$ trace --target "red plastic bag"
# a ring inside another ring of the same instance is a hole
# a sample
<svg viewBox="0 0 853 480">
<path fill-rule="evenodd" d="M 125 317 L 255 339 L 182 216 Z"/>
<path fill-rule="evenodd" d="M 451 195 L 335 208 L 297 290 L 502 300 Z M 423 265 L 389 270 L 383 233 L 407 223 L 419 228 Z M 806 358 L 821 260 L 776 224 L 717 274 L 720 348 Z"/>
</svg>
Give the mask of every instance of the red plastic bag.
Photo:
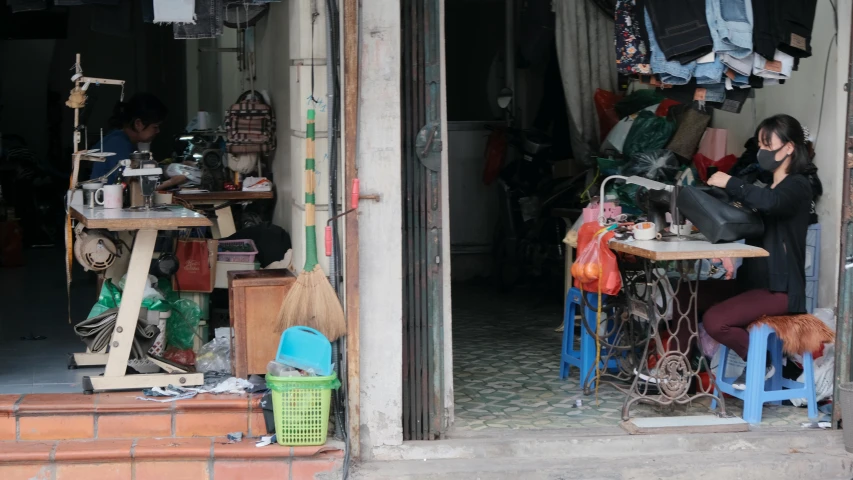
<svg viewBox="0 0 853 480">
<path fill-rule="evenodd" d="M 182 240 L 178 240 L 175 254 L 179 263 L 179 268 L 173 279 L 173 289 L 176 291 L 210 293 L 213 289 L 215 280 L 215 269 L 218 245 L 218 241 L 208 239 L 190 238 Z"/>
<path fill-rule="evenodd" d="M 575 286 L 584 291 L 595 293 L 600 292 L 606 295 L 615 295 L 620 292 L 622 285 L 621 277 L 614 252 L 610 249 L 608 243 L 614 237 L 615 233 L 602 227 L 596 222 L 589 222 L 582 225 L 578 233 L 578 258 L 573 264 L 571 270 Z"/>
<path fill-rule="evenodd" d="M 503 128 L 497 128 L 490 133 L 487 143 L 485 153 L 485 163 L 483 173 L 483 182 L 486 186 L 490 185 L 496 181 L 504 164 L 507 148 L 506 130 Z"/>
<path fill-rule="evenodd" d="M 597 89 L 594 95 L 594 102 L 599 122 L 600 141 L 603 142 L 612 129 L 620 120 L 618 113 L 616 111 L 615 106 L 624 96 L 602 89 Z"/>
<path fill-rule="evenodd" d="M 658 106 L 655 112 L 655 116 L 666 117 L 671 107 L 681 104 L 673 99 L 664 99 Z"/>
<path fill-rule="evenodd" d="M 191 349 L 179 349 L 171 346 L 163 353 L 163 358 L 182 365 L 191 366 L 195 365 L 195 352 Z"/>
<path fill-rule="evenodd" d="M 707 182 L 708 177 L 707 172 L 708 167 L 716 167 L 720 172 L 727 173 L 737 163 L 737 158 L 732 154 L 727 155 L 716 161 L 711 160 L 706 156 L 700 153 L 694 155 L 693 160 L 700 178 L 703 182 Z"/>
</svg>

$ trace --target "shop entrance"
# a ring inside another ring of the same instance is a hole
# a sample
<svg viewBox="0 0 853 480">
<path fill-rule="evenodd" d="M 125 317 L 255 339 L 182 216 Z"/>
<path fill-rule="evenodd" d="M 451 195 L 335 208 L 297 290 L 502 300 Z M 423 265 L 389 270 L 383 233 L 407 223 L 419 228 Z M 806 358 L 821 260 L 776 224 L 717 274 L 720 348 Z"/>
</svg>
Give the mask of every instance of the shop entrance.
<svg viewBox="0 0 853 480">
<path fill-rule="evenodd" d="M 560 379 L 560 354 L 568 268 L 574 251 L 564 241 L 589 201 L 588 191 L 602 175 L 590 153 L 571 148 L 567 98 L 581 91 L 565 91 L 555 40 L 554 16 L 549 7 L 537 11 L 537 2 L 506 2 L 502 0 L 471 0 L 444 4 L 447 137 L 443 145 L 447 152 L 447 184 L 450 210 L 442 212 L 449 228 L 451 273 L 443 279 L 450 282 L 452 308 L 443 314 L 443 324 L 452 323 L 452 348 L 443 348 L 441 342 L 422 344 L 436 357 L 452 349 L 452 378 L 440 383 L 453 392 L 443 411 L 443 425 L 452 425 L 438 434 L 458 437 L 517 430 L 582 429 L 619 426 L 625 394 L 607 383 L 585 393 L 577 367 L 569 370 L 568 379 Z M 794 103 L 779 102 L 780 92 L 768 89 L 792 89 L 793 79 L 786 85 L 758 90 L 735 113 L 716 107 L 710 126 L 730 131 L 725 151 L 740 156 L 744 144 L 763 117 L 786 112 L 803 117 L 803 123 L 819 125 L 824 109 L 802 114 Z M 631 417 L 708 415 L 710 400 L 667 409 L 640 402 L 631 406 Z M 807 419 L 804 408 L 765 405 L 762 425 L 796 429 Z M 830 64 L 834 38 L 815 38 L 814 68 Z M 816 148 L 833 156 L 837 139 L 825 125 Z M 441 307 L 423 289 L 404 292 L 404 299 L 419 298 L 430 312 Z M 727 413 L 741 417 L 743 403 L 731 398 L 726 403 Z M 820 80 L 803 89 L 803 95 L 820 96 L 825 93 Z M 815 24 L 833 21 L 832 9 L 819 10 Z M 418 389 L 404 371 L 404 406 L 408 392 Z M 442 322 L 433 316 L 421 331 L 434 331 Z M 421 381 L 438 381 L 432 370 L 425 370 Z M 574 338 L 577 350 L 582 326 L 578 317 Z M 825 193 L 822 201 L 834 205 L 838 197 Z M 407 421 L 404 413 L 404 439 L 430 438 L 407 435 Z M 410 352 L 404 335 L 404 370 Z M 509 59 L 505 54 L 507 41 L 515 47 Z M 838 210 L 827 206 L 821 209 L 838 215 Z M 603 2 L 589 2 L 591 12 Z M 645 88 L 635 82 L 628 91 Z M 405 326 L 414 320 L 404 315 Z M 691 105 L 692 96 L 680 101 Z M 404 62 L 404 73 L 413 64 Z M 445 329 L 444 342 L 451 343 Z M 414 265 L 405 257 L 404 265 Z"/>
<path fill-rule="evenodd" d="M 0 303 L 4 306 L 0 321 L 0 394 L 54 393 L 82 393 L 81 377 L 103 374 L 103 367 L 68 370 L 68 354 L 85 351 L 85 346 L 75 334 L 72 324 L 86 318 L 98 298 L 98 275 L 84 270 L 76 260 L 72 262 L 70 291 L 66 285 L 65 200 L 71 169 L 74 111 L 66 106 L 76 53 L 81 55 L 89 75 L 126 80 L 125 101 L 138 91 L 151 91 L 165 103 L 171 114 L 161 127 L 161 138 L 151 146 L 159 158 L 169 157 L 173 147 L 169 141 L 186 126 L 185 48 L 172 38 L 172 30 L 145 23 L 138 15 L 122 17 L 128 24 L 110 24 L 88 8 L 53 9 L 27 14 L 14 14 L 5 6 L 0 9 L 0 17 L 4 38 L 0 43 L 0 191 Z M 81 133 L 81 147 L 93 147 L 100 139 L 102 126 L 105 135 L 109 133 L 109 120 L 123 90 L 117 86 L 90 86 L 88 104 L 79 120 L 89 128 Z M 93 163 L 84 162 L 79 178 L 88 180 Z M 122 246 L 125 260 L 129 257 L 129 246 Z"/>
</svg>

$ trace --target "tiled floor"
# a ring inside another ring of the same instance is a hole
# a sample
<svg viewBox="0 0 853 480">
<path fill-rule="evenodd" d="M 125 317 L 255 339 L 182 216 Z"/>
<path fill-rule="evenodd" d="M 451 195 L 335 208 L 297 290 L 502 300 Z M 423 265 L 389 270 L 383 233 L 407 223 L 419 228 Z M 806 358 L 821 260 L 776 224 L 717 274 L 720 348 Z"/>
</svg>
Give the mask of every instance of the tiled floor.
<svg viewBox="0 0 853 480">
<path fill-rule="evenodd" d="M 478 431 L 488 429 L 537 429 L 611 427 L 620 424 L 624 394 L 604 383 L 599 389 L 597 402 L 595 396 L 584 396 L 580 387 L 577 368 L 572 370 L 568 380 L 559 380 L 559 355 L 562 336 L 553 330 L 562 320 L 562 305 L 538 292 L 516 292 L 511 295 L 497 295 L 493 289 L 466 285 L 453 285 L 453 355 L 456 429 L 460 431 Z M 765 406 L 762 425 L 775 426 L 792 426 L 807 421 L 806 409 Z M 652 405 L 634 405 L 631 411 L 632 416 L 650 416 L 699 415 L 709 413 L 708 400 L 686 406 L 673 407 L 664 411 Z M 726 401 L 729 412 L 740 417 L 743 404 L 738 400 L 730 399 Z M 575 407 L 576 399 L 582 399 L 582 408 Z"/>
<path fill-rule="evenodd" d="M 46 249 L 31 249 L 26 251 L 26 266 L 17 268 L 0 268 L 0 348 L 0 393 L 46 393 L 81 392 L 80 379 L 86 375 L 97 375 L 103 372 L 103 368 L 72 370 L 67 370 L 67 354 L 84 350 L 84 344 L 73 334 L 73 327 L 68 322 L 64 260 L 64 251 L 60 248 Z M 83 320 L 96 300 L 94 274 L 83 272 L 75 261 L 74 278 L 71 290 L 72 320 L 77 321 Z M 22 340 L 21 336 L 45 336 L 45 340 Z"/>
</svg>

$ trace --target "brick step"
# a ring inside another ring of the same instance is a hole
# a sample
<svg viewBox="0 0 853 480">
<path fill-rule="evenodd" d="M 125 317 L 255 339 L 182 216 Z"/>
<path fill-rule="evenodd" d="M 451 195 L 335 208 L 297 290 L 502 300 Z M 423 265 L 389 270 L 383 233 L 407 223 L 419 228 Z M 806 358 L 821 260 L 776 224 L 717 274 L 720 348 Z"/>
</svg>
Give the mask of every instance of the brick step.
<svg viewBox="0 0 853 480">
<path fill-rule="evenodd" d="M 140 400 L 141 392 L 112 392 L 92 395 L 76 394 L 48 394 L 0 395 L 0 440 L 32 441 L 37 440 L 79 440 L 88 439 L 213 437 L 241 431 L 245 436 L 257 437 L 267 433 L 260 402 L 260 395 L 220 395 L 202 394 L 192 399 L 162 403 Z"/>
<path fill-rule="evenodd" d="M 185 480 L 287 479 L 302 480 L 321 478 L 341 478 L 343 459 L 343 443 L 330 441 L 326 445 L 314 447 L 285 447 L 274 445 L 258 448 L 253 441 L 245 439 L 238 443 L 231 443 L 224 437 L 201 437 L 197 438 L 153 438 L 63 441 L 22 441 L 0 442 L 0 478 L 7 480 L 35 479 L 40 480 L 60 479 L 65 480 Z"/>
</svg>

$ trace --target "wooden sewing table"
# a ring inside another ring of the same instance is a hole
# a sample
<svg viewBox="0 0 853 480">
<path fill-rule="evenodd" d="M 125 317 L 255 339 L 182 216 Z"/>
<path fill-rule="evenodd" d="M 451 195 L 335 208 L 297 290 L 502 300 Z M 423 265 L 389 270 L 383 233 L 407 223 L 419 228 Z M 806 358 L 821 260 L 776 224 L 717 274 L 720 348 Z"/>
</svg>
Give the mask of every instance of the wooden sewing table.
<svg viewBox="0 0 853 480">
<path fill-rule="evenodd" d="M 172 198 L 181 200 L 195 206 L 217 205 L 226 202 L 247 202 L 274 198 L 274 192 L 270 191 L 264 192 L 240 191 L 220 191 L 216 192 L 181 193 L 175 192 Z M 224 238 L 236 233 L 236 229 L 230 204 L 216 210 L 216 222 L 212 226 L 213 238 Z"/>
<path fill-rule="evenodd" d="M 84 393 L 90 393 L 94 391 L 138 389 L 167 386 L 171 384 L 178 386 L 195 386 L 204 384 L 203 373 L 189 373 L 182 369 L 150 357 L 148 359 L 168 373 L 144 374 L 126 374 L 146 283 L 158 231 L 211 226 L 211 221 L 204 216 L 183 207 L 171 206 L 166 210 L 142 210 L 91 208 L 80 206 L 70 206 L 70 216 L 90 229 L 104 229 L 112 231 L 136 231 L 127 272 L 125 286 L 116 321 L 116 326 L 111 339 L 109 353 L 75 353 L 68 367 L 106 366 L 104 376 L 84 377 L 82 382 Z"/>
</svg>

